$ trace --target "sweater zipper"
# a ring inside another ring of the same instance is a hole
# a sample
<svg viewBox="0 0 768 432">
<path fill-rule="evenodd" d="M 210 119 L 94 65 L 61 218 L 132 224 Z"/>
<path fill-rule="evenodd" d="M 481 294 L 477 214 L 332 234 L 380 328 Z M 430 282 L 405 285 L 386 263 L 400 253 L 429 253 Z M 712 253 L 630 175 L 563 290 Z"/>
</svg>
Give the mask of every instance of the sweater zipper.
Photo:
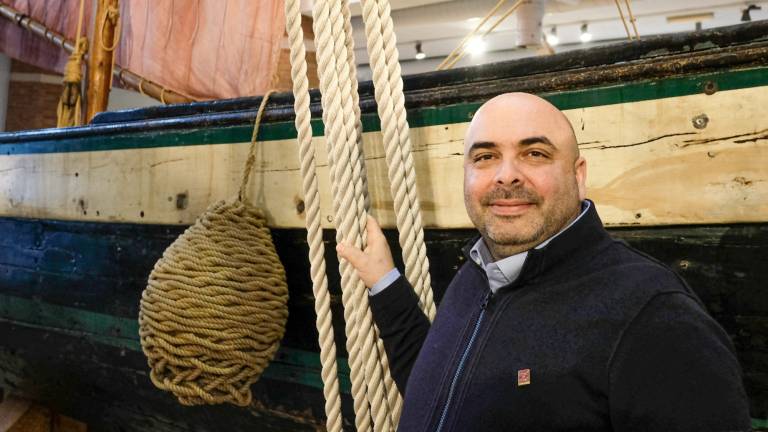
<svg viewBox="0 0 768 432">
<path fill-rule="evenodd" d="M 441 432 L 445 422 L 454 394 L 458 381 L 463 371 L 464 366 L 477 335 L 485 314 L 492 292 L 489 291 L 486 295 L 483 302 L 471 336 L 460 359 L 460 361 L 453 377 L 445 404 L 443 408 L 439 423 L 434 431 Z"/>
</svg>

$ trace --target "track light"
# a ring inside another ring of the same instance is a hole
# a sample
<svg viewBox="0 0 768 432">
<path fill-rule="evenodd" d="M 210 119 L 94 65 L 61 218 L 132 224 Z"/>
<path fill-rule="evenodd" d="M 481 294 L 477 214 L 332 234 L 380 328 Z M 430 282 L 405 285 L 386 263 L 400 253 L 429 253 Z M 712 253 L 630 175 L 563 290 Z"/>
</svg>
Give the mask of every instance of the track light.
<svg viewBox="0 0 768 432">
<path fill-rule="evenodd" d="M 588 30 L 588 26 L 586 23 L 581 26 L 581 30 L 580 39 L 582 43 L 586 43 L 591 41 L 593 36 L 592 35 Z"/>
<path fill-rule="evenodd" d="M 559 44 L 559 38 L 557 35 L 556 26 L 552 26 L 550 33 L 546 34 L 546 39 L 547 43 L 551 46 L 555 46 Z"/>
<path fill-rule="evenodd" d="M 478 36 L 473 36 L 467 43 L 466 47 L 466 51 L 473 55 L 482 54 L 486 49 L 486 43 L 483 38 Z"/>
<path fill-rule="evenodd" d="M 751 4 L 746 7 L 742 12 L 741 22 L 747 22 L 751 21 L 751 17 L 750 12 L 753 10 L 761 10 L 761 7 L 753 4 Z"/>
<path fill-rule="evenodd" d="M 426 54 L 422 51 L 422 46 L 421 42 L 416 42 L 415 46 L 416 52 L 415 56 L 414 56 L 416 60 L 421 60 L 425 58 L 426 58 Z"/>
</svg>

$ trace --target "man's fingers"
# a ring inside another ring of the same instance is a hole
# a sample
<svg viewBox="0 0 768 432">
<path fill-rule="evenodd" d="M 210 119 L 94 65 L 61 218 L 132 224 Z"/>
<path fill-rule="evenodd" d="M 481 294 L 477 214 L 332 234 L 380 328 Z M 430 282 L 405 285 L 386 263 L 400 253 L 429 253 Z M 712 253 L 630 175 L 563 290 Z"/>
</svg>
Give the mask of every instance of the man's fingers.
<svg viewBox="0 0 768 432">
<path fill-rule="evenodd" d="M 372 237 L 378 239 L 384 237 L 383 232 L 380 226 L 376 220 L 370 215 L 368 215 L 367 218 L 366 230 L 368 235 L 369 241 Z"/>
<path fill-rule="evenodd" d="M 364 252 L 357 248 L 343 243 L 339 243 L 336 247 L 337 252 L 340 257 L 348 261 L 354 267 L 358 269 L 362 266 L 362 262 L 365 257 Z"/>
</svg>

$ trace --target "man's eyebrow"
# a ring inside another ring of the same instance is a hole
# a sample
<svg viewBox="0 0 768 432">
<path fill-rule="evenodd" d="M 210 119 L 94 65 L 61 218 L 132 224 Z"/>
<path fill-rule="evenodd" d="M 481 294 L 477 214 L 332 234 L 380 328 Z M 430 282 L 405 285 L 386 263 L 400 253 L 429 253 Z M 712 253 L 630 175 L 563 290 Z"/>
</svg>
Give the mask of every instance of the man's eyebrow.
<svg viewBox="0 0 768 432">
<path fill-rule="evenodd" d="M 547 137 L 542 135 L 543 136 L 537 136 L 525 138 L 519 141 L 518 144 L 521 146 L 528 146 L 540 143 L 551 147 L 556 150 L 556 147 Z"/>
<path fill-rule="evenodd" d="M 498 145 L 494 142 L 488 141 L 477 141 L 472 144 L 469 148 L 467 152 L 467 154 L 471 154 L 474 150 L 483 149 L 490 149 L 498 147 L 496 146 Z"/>
</svg>

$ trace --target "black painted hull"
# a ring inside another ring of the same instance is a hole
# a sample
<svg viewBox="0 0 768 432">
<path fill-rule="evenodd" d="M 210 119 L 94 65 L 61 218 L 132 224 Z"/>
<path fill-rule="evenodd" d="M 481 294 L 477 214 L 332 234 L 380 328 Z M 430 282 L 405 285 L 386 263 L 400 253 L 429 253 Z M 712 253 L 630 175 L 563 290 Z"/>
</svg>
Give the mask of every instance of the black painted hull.
<svg viewBox="0 0 768 432">
<path fill-rule="evenodd" d="M 310 430 L 322 424 L 323 402 L 321 389 L 285 380 L 282 374 L 263 379 L 253 387 L 259 409 L 224 406 L 206 407 L 182 407 L 169 395 L 154 388 L 148 378 L 146 360 L 139 350 L 98 342 L 89 329 L 71 325 L 46 326 L 46 321 L 30 315 L 14 320 L 0 319 L 0 386 L 10 392 L 42 401 L 87 422 L 92 430 L 144 430 L 148 431 L 217 430 L 238 430 L 258 424 L 264 430 Z M 45 303 L 132 320 L 137 316 L 139 299 L 152 265 L 184 227 L 5 219 L 0 219 L 0 232 L 7 233 L 0 240 L 0 271 L 4 295 L 27 300 L 33 305 Z M 768 273 L 763 263 L 768 253 L 768 224 L 750 225 L 614 229 L 611 234 L 662 260 L 685 278 L 733 338 L 745 373 L 745 384 L 751 400 L 753 418 L 768 416 L 768 357 L 765 344 L 765 330 L 768 326 Z M 304 230 L 274 230 L 273 235 L 277 249 L 286 268 L 291 289 L 290 316 L 283 347 L 309 352 L 318 352 Z M 462 263 L 460 247 L 475 234 L 469 230 L 427 230 L 426 237 L 436 297 L 439 301 L 451 277 Z M 337 292 L 333 299 L 337 345 L 344 351 L 340 298 Z M 351 419 L 351 399 L 346 394 L 343 402 L 347 419 Z M 398 250 L 395 232 L 386 232 L 393 250 Z M 325 232 L 327 250 L 332 251 L 333 232 Z M 338 274 L 330 270 L 330 287 L 338 287 Z M 336 256 L 327 254 L 329 268 L 335 268 Z M 0 309 L 3 316 L 19 316 L 19 312 Z M 319 369 L 304 364 L 305 372 L 318 374 Z M 137 335 L 114 335 L 136 341 Z"/>
</svg>

